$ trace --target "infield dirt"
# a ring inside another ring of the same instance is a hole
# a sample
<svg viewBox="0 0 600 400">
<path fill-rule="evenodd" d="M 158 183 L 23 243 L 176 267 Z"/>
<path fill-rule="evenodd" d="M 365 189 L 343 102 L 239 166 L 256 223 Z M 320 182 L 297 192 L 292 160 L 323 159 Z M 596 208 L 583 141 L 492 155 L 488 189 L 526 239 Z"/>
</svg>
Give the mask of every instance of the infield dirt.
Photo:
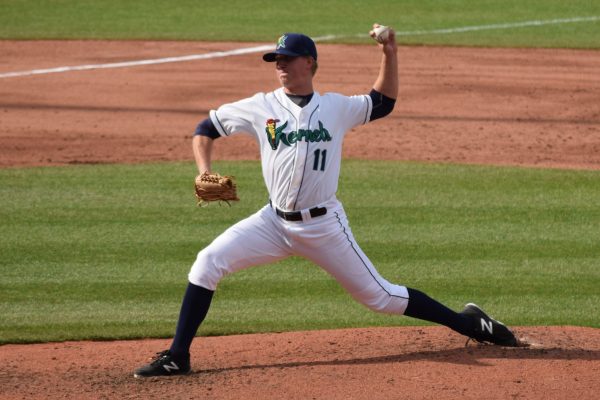
<svg viewBox="0 0 600 400">
<path fill-rule="evenodd" d="M 528 348 L 512 349 L 471 345 L 465 347 L 463 338 L 441 327 L 422 327 L 320 331 L 202 338 L 193 343 L 193 375 L 174 379 L 135 380 L 130 372 L 154 353 L 168 347 L 168 340 L 51 343 L 34 345 L 7 345 L 0 347 L 0 398 L 6 399 L 78 398 L 83 399 L 147 398 L 196 399 L 333 399 L 456 398 L 595 399 L 600 391 L 600 329 L 572 327 L 517 327 L 518 334 L 534 344 Z M 401 92 L 393 115 L 350 132 L 343 151 L 346 158 L 380 159 L 586 169 L 600 169 L 600 51 L 402 47 L 399 52 Z M 191 135 L 196 125 L 217 105 L 278 87 L 272 67 L 262 62 L 257 54 L 141 67 L 72 72 L 0 79 L 0 167 L 94 163 L 128 163 L 192 159 Z M 253 46 L 247 43 L 51 41 L 0 42 L 0 73 L 73 65 L 96 64 L 203 53 Z M 375 46 L 319 45 L 321 66 L 316 79 L 318 92 L 368 93 L 377 73 L 379 53 Z M 258 159 L 258 148 L 251 139 L 239 137 L 215 142 L 215 159 Z"/>
<path fill-rule="evenodd" d="M 344 157 L 356 158 L 596 169 L 600 168 L 600 51 L 403 47 L 399 51 L 401 88 L 396 108 L 391 116 L 359 128 L 349 134 L 344 144 Z M 191 136 L 198 122 L 205 118 L 211 108 L 263 91 L 270 91 L 278 86 L 272 65 L 263 62 L 258 54 L 138 67 L 73 72 L 0 79 L 0 166 L 48 165 L 86 163 L 139 162 L 170 160 L 192 160 Z M 23 42 L 0 41 L 0 72 L 6 72 L 199 54 L 252 46 L 257 44 L 176 42 L 97 42 L 93 41 Z M 346 94 L 367 94 L 375 80 L 379 63 L 379 51 L 376 46 L 323 45 L 319 46 L 320 68 L 316 76 L 316 87 L 319 92 L 336 91 Z M 219 159 L 258 159 L 258 148 L 250 138 L 238 137 L 216 142 L 215 157 Z"/>
</svg>

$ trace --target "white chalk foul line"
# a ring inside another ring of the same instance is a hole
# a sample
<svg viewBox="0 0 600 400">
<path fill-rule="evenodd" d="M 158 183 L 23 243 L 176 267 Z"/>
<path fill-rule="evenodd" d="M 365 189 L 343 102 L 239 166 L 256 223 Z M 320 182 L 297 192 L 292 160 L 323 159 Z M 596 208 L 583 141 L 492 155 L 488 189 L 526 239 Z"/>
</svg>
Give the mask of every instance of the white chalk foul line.
<svg viewBox="0 0 600 400">
<path fill-rule="evenodd" d="M 413 36 L 435 34 L 448 34 L 474 31 L 504 29 L 508 29 L 558 24 L 562 24 L 600 21 L 600 16 L 591 16 L 589 17 L 579 17 L 560 19 L 527 21 L 512 23 L 493 24 L 487 25 L 470 26 L 453 28 L 428 30 L 405 31 L 396 32 L 396 36 Z"/>
<path fill-rule="evenodd" d="M 67 66 L 45 69 L 39 69 L 26 71 L 12 72 L 0 74 L 0 78 L 4 78 L 24 76 L 54 73 L 100 69 L 118 68 L 178 62 L 217 58 L 261 52 L 265 52 L 273 49 L 273 44 L 223 51 L 183 56 L 162 58 L 102 64 L 95 64 L 75 66 Z M 318 37 L 314 38 L 315 41 L 333 40 L 337 37 L 330 34 L 326 36 Z"/>
<path fill-rule="evenodd" d="M 0 78 L 6 78 L 44 74 L 99 69 L 118 68 L 157 64 L 209 59 L 268 51 L 272 49 L 273 44 L 260 46 L 223 51 L 175 57 L 122 62 L 103 64 L 96 64 L 76 66 L 68 66 L 45 69 L 41 69 L 4 73 L 0 74 Z M 470 26 L 442 29 L 406 31 L 397 31 L 396 36 L 412 36 L 436 34 L 448 34 L 472 31 L 503 29 L 513 29 L 513 28 L 559 24 L 600 21 L 600 16 L 591 16 L 587 17 L 577 17 L 560 19 L 527 21 L 510 23 Z M 337 39 L 345 37 L 350 37 L 347 35 L 326 35 L 328 36 L 314 37 L 314 41 L 324 41 Z M 364 34 L 350 36 L 351 37 L 362 37 L 367 36 Z"/>
<path fill-rule="evenodd" d="M 0 74 L 0 78 L 16 77 L 21 76 L 44 74 L 74 71 L 79 71 L 97 69 L 119 68 L 168 63 L 207 59 L 208 59 L 266 51 L 273 49 L 273 45 L 265 45 L 261 46 L 237 49 L 233 50 L 183 56 L 123 62 L 103 64 L 97 64 L 74 66 L 68 66 L 45 69 L 39 69 L 27 71 L 13 72 Z"/>
</svg>

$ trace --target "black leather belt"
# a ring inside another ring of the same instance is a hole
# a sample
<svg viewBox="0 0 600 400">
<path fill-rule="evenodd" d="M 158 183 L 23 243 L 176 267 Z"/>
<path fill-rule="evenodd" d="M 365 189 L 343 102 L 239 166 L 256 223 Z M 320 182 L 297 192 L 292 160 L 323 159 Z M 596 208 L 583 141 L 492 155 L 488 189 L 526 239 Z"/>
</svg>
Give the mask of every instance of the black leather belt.
<svg viewBox="0 0 600 400">
<path fill-rule="evenodd" d="M 279 209 L 271 205 L 275 210 L 277 215 L 283 219 L 289 221 L 302 221 L 302 214 L 300 211 L 286 212 Z M 327 209 L 324 207 L 315 207 L 309 210 L 310 215 L 312 218 L 324 215 L 327 213 Z"/>
</svg>

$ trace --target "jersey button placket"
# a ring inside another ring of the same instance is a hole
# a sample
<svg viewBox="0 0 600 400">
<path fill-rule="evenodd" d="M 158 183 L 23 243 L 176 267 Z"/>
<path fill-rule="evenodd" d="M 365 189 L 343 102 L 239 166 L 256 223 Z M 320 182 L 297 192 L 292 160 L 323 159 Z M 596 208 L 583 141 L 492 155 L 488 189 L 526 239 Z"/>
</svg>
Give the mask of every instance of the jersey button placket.
<svg viewBox="0 0 600 400">
<path fill-rule="evenodd" d="M 290 189 L 288 193 L 286 204 L 290 210 L 295 206 L 301 186 L 308 148 L 308 141 L 302 140 L 298 141 L 294 144 L 296 152 L 293 171 L 291 178 Z M 306 118 L 306 114 L 303 109 L 298 116 L 298 123 L 296 127 L 296 134 L 301 130 Z"/>
</svg>

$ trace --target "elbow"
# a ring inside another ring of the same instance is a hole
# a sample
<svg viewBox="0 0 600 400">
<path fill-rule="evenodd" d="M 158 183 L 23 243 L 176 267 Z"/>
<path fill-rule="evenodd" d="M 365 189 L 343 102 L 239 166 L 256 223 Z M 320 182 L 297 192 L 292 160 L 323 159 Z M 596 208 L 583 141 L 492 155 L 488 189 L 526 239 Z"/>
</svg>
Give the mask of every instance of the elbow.
<svg viewBox="0 0 600 400">
<path fill-rule="evenodd" d="M 370 94 L 373 102 L 373 107 L 370 120 L 372 121 L 376 119 L 382 118 L 390 114 L 393 110 L 397 99 L 389 97 L 382 93 L 372 90 Z"/>
</svg>

